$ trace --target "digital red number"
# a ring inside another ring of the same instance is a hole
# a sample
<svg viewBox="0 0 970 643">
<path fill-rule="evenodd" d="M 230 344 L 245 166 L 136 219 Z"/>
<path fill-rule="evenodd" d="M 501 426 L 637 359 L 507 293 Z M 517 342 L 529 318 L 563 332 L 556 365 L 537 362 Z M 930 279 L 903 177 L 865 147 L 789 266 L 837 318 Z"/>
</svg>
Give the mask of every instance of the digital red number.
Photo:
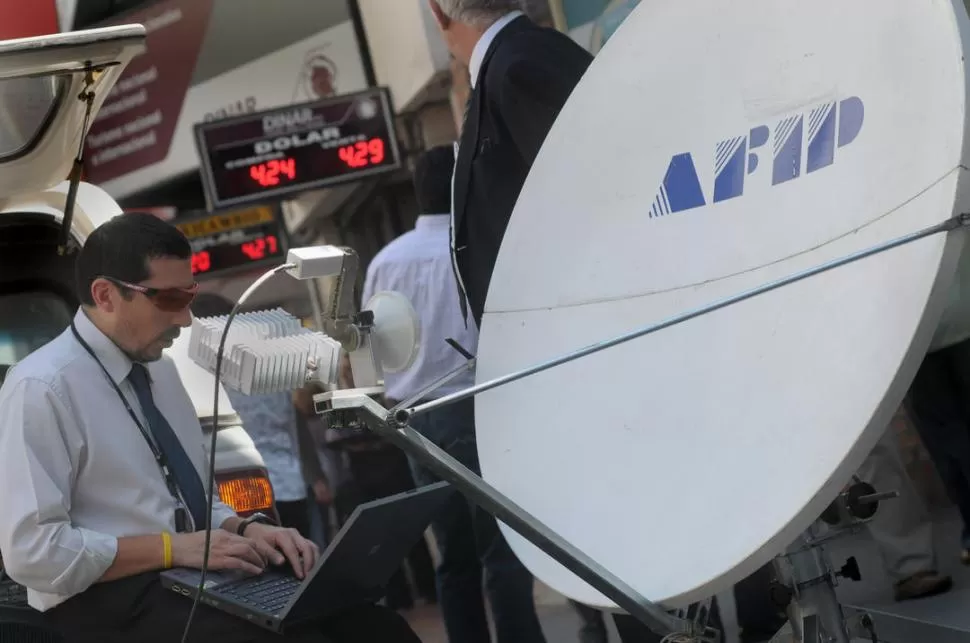
<svg viewBox="0 0 970 643">
<path fill-rule="evenodd" d="M 265 176 L 266 172 L 266 167 L 262 164 L 259 164 L 250 166 L 249 171 L 251 178 L 264 187 L 266 178 Z"/>
<path fill-rule="evenodd" d="M 265 175 L 266 179 L 262 185 L 267 186 L 277 185 L 279 182 L 279 162 L 276 160 L 270 160 L 266 165 L 266 171 Z"/>
<path fill-rule="evenodd" d="M 370 155 L 370 160 L 371 164 L 379 164 L 384 160 L 385 156 L 384 143 L 382 139 L 375 138 L 368 141 L 368 148 Z"/>
<path fill-rule="evenodd" d="M 279 172 L 287 176 L 291 181 L 296 179 L 295 161 L 293 158 L 289 157 L 279 160 Z"/>
<path fill-rule="evenodd" d="M 343 146 L 338 150 L 339 157 L 346 165 L 352 168 L 357 168 L 354 147 L 355 146 Z"/>
<path fill-rule="evenodd" d="M 385 158 L 385 146 L 383 140 L 378 138 L 373 138 L 366 141 L 360 141 L 353 145 L 350 145 L 339 148 L 338 153 L 341 160 L 348 166 L 352 168 L 359 168 L 381 163 Z"/>
<path fill-rule="evenodd" d="M 193 254 L 191 264 L 192 262 L 192 270 L 193 274 L 201 272 L 207 272 L 211 267 L 211 259 L 208 251 L 203 251 Z"/>
<path fill-rule="evenodd" d="M 285 176 L 291 180 L 295 180 L 296 176 L 295 160 L 291 157 L 287 157 L 282 159 L 274 159 L 267 162 L 253 165 L 249 169 L 250 177 L 262 187 L 271 187 L 279 184 L 281 175 Z"/>
<path fill-rule="evenodd" d="M 355 155 L 356 167 L 366 167 L 369 163 L 367 156 L 368 154 L 368 144 L 362 141 L 355 144 Z"/>
<path fill-rule="evenodd" d="M 277 254 L 279 248 L 279 244 L 275 235 L 266 235 L 241 244 L 240 247 L 241 252 L 251 261 L 258 261 Z"/>
<path fill-rule="evenodd" d="M 259 238 L 252 241 L 241 244 L 241 251 L 251 260 L 256 261 L 264 258 L 266 254 L 265 248 L 266 244 L 264 238 Z"/>
</svg>

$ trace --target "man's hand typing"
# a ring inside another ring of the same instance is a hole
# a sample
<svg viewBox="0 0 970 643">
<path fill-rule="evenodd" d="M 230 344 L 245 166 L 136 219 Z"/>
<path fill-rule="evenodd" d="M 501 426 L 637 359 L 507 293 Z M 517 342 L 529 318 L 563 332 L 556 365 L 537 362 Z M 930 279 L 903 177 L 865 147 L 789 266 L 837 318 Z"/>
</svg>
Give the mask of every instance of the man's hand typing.
<svg viewBox="0 0 970 643">
<path fill-rule="evenodd" d="M 315 543 L 301 536 L 297 530 L 256 523 L 252 523 L 246 528 L 245 537 L 254 542 L 260 547 L 260 551 L 271 551 L 273 563 L 279 564 L 283 562 L 280 551 L 290 563 L 297 578 L 302 579 L 311 571 L 319 557 L 319 550 Z"/>
<path fill-rule="evenodd" d="M 254 575 L 262 572 L 267 567 L 267 560 L 279 565 L 283 562 L 283 558 L 277 551 L 256 540 L 236 535 L 221 529 L 213 529 L 211 535 L 208 568 L 215 570 L 240 570 Z M 199 531 L 192 533 L 176 534 L 171 537 L 172 545 L 172 565 L 178 567 L 201 568 L 203 563 L 205 540 L 205 531 Z"/>
</svg>

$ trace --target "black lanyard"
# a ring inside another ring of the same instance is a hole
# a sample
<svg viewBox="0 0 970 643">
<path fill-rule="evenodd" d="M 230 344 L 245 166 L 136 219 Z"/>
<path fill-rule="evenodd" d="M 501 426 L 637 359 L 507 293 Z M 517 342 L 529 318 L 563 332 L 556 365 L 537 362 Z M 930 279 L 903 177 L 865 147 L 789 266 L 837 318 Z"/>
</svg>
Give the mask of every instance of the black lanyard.
<svg viewBox="0 0 970 643">
<path fill-rule="evenodd" d="M 176 504 L 175 516 L 176 532 L 184 532 L 188 530 L 187 512 L 176 481 L 169 468 L 166 456 L 159 448 L 150 432 L 144 427 L 121 390 L 103 364 L 89 345 L 80 335 L 73 321 L 71 325 L 72 332 L 79 343 L 89 354 L 99 366 L 107 379 L 114 389 L 125 408 L 147 443 L 161 472 L 166 485 Z M 146 415 L 149 410 L 145 409 Z"/>
</svg>

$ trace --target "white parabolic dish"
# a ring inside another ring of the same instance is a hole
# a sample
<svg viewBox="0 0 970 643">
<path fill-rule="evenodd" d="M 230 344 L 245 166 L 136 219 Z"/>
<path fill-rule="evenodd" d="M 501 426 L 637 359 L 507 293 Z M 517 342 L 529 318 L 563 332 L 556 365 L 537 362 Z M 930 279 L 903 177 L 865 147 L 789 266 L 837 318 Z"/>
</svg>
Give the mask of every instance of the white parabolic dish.
<svg viewBox="0 0 970 643">
<path fill-rule="evenodd" d="M 492 279 L 482 326 L 477 377 L 482 382 L 948 219 L 967 210 L 967 71 L 964 64 L 970 26 L 961 0 L 743 0 L 644 0 L 605 47 L 564 108 L 538 157 L 515 208 Z M 963 244 L 963 233 L 939 234 L 483 394 L 476 401 L 478 443 L 485 479 L 648 598 L 674 608 L 726 589 L 779 553 L 832 501 L 886 427 L 929 345 Z M 538 578 L 569 597 L 609 609 L 613 603 L 503 525 L 514 551 Z"/>
<path fill-rule="evenodd" d="M 418 353 L 420 341 L 420 320 L 407 297 L 395 291 L 381 291 L 373 295 L 363 308 L 374 313 L 374 338 L 377 357 L 385 373 L 397 373 L 407 369 L 412 365 Z"/>
</svg>

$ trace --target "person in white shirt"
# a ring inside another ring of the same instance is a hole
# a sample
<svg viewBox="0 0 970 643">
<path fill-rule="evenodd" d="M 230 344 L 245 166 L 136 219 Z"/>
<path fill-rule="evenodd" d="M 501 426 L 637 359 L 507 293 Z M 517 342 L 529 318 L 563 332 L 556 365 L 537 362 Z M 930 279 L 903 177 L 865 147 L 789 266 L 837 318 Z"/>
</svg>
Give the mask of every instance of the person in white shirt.
<svg viewBox="0 0 970 643">
<path fill-rule="evenodd" d="M 389 243 L 368 266 L 362 295 L 364 303 L 379 291 L 396 291 L 408 297 L 421 322 L 420 350 L 413 365 L 403 373 L 385 374 L 386 402 L 391 405 L 419 394 L 436 380 L 460 366 L 466 359 L 445 341 L 451 338 L 473 355 L 477 349 L 478 336 L 475 324 L 466 324 L 459 307 L 457 283 L 452 269 L 449 248 L 450 179 L 455 155 L 450 145 L 432 149 L 418 160 L 413 178 L 420 212 L 414 229 Z M 439 550 L 438 592 L 448 639 L 453 643 L 489 643 L 490 637 L 482 588 L 483 578 L 498 642 L 541 643 L 545 639 L 535 611 L 532 576 L 516 558 L 491 515 L 457 495 L 431 524 Z M 474 402 L 471 398 L 415 418 L 411 426 L 474 472 L 480 474 L 475 437 Z M 474 384 L 474 374 L 470 371 L 422 398 L 433 399 Z M 438 480 L 430 470 L 412 461 L 415 480 L 421 486 Z"/>
<path fill-rule="evenodd" d="M 128 214 L 116 217 L 92 232 L 76 259 L 77 295 L 82 305 L 68 330 L 12 367 L 0 390 L 0 552 L 8 575 L 28 588 L 28 601 L 54 627 L 78 642 L 130 641 L 170 643 L 181 639 L 192 602 L 162 587 L 157 571 L 175 566 L 200 568 L 203 560 L 207 496 L 202 481 L 206 460 L 201 427 L 173 362 L 162 353 L 191 321 L 189 307 L 198 289 L 191 270 L 191 246 L 178 230 L 150 214 Z M 317 547 L 294 531 L 269 524 L 265 517 L 241 519 L 228 507 L 214 498 L 209 568 L 259 574 L 269 565 L 289 564 L 298 578 L 304 578 L 319 556 Z M 284 638 L 290 641 L 320 641 L 326 634 L 336 641 L 418 641 L 400 617 L 375 606 L 360 606 Z M 194 616 L 191 642 L 212 638 L 228 643 L 276 641 L 280 638 L 249 623 L 202 605 Z"/>
</svg>

